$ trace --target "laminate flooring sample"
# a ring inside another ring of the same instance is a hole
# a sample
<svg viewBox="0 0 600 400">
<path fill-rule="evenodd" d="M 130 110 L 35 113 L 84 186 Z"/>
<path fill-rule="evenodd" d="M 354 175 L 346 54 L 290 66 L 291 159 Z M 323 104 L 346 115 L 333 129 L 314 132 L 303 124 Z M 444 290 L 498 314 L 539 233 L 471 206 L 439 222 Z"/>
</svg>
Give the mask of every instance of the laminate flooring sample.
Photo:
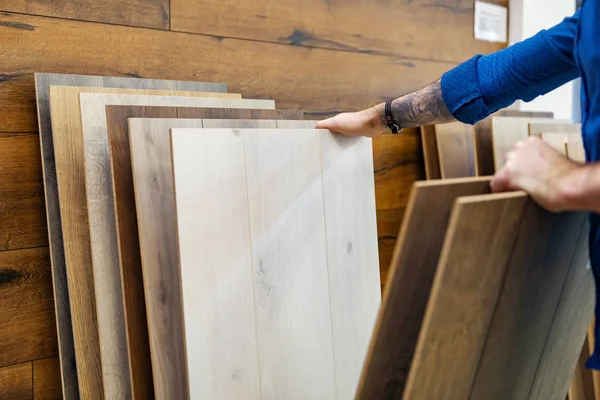
<svg viewBox="0 0 600 400">
<path fill-rule="evenodd" d="M 588 245 L 589 225 L 584 221 L 569 270 L 558 303 L 536 372 L 534 381 L 528 397 L 529 400 L 563 400 L 571 382 L 572 375 L 581 352 L 581 347 L 592 319 L 595 302 L 595 291 L 593 274 L 588 265 L 589 258 Z M 595 371 L 584 370 L 583 372 L 594 375 Z M 593 327 L 588 337 L 593 338 Z"/>
<path fill-rule="evenodd" d="M 221 310 L 211 319 L 226 322 L 218 338 L 213 329 L 204 330 L 209 339 L 195 342 L 197 355 L 192 355 L 188 341 L 188 362 L 190 378 L 207 374 L 205 382 L 195 382 L 191 395 L 205 398 L 238 398 L 243 393 L 252 398 L 352 398 L 379 301 L 377 290 L 379 279 L 374 267 L 376 260 L 374 200 L 370 140 L 351 139 L 316 130 L 241 130 L 215 131 L 205 130 L 173 130 L 173 154 L 186 332 L 198 333 L 205 326 L 215 325 L 198 317 L 197 309 L 215 310 L 203 296 L 197 296 L 199 284 L 211 291 L 215 287 L 231 300 L 230 308 Z M 218 340 L 223 344 L 218 348 L 228 348 L 240 342 L 241 328 L 233 327 L 227 316 L 245 309 L 251 306 L 244 336 L 248 342 L 247 348 L 257 350 L 243 359 L 260 370 L 242 386 L 227 381 L 233 367 L 241 363 L 239 351 L 230 357 L 218 355 L 218 362 L 211 362 L 202 356 Z M 214 155 L 212 160 L 203 155 L 212 148 L 228 148 L 227 153 L 240 154 L 238 165 L 228 167 L 224 177 L 220 173 L 223 156 Z M 204 197 L 203 192 L 216 194 L 201 213 L 195 212 L 193 204 Z M 199 246 L 195 236 L 223 243 L 221 250 L 215 250 L 215 243 Z M 192 161 L 195 149 L 201 149 L 205 162 Z M 248 285 L 233 295 L 230 290 L 231 283 L 241 288 L 241 281 Z M 235 246 L 224 239 L 239 230 Z M 341 179 L 350 169 L 356 178 L 353 182 Z M 235 226 L 220 223 L 227 214 Z M 210 387 L 210 382 L 224 382 L 222 387 Z M 248 335 L 255 321 L 256 337 Z M 230 303 L 219 296 L 215 296 L 225 307 Z M 196 276 L 201 270 L 210 271 L 211 275 Z M 353 201 L 343 201 L 352 193 L 357 195 Z M 229 332 L 235 337 L 225 338 L 222 332 Z M 230 397 L 217 395 L 232 390 Z M 234 219 L 231 210 L 240 210 Z M 224 206 L 222 196 L 230 196 Z M 189 175 L 199 177 L 192 183 Z M 224 225 L 219 232 L 214 225 Z M 363 312 L 352 305 L 362 305 Z M 232 196 L 234 187 L 240 193 Z"/>
<path fill-rule="evenodd" d="M 94 259 L 90 241 L 90 227 L 93 235 L 94 226 L 89 227 L 85 172 L 86 168 L 79 98 L 80 92 L 153 94 L 160 95 L 178 94 L 196 97 L 199 92 L 187 92 L 57 86 L 50 86 L 49 95 L 59 202 L 71 311 L 73 318 L 73 332 L 80 391 L 85 385 L 92 392 L 91 396 L 101 396 L 102 391 L 108 399 L 131 393 L 126 350 L 125 333 L 119 272 L 110 265 L 104 265 L 105 260 Z M 92 267 L 95 260 L 98 270 Z M 100 340 L 105 342 L 100 350 Z M 223 96 L 232 96 L 224 92 Z M 95 301 L 98 296 L 102 301 Z"/>
<path fill-rule="evenodd" d="M 441 178 L 450 178 L 473 177 L 478 175 L 476 162 L 474 153 L 473 132 L 473 127 L 459 122 L 453 122 L 445 124 L 437 124 L 434 126 L 438 151 L 440 168 L 441 174 Z"/>
<path fill-rule="evenodd" d="M 529 135 L 529 124 L 534 123 L 551 123 L 562 124 L 571 122 L 566 120 L 549 120 L 545 118 L 506 117 L 498 117 L 492 117 L 492 133 L 493 155 L 495 171 L 499 171 L 504 166 L 506 153 L 518 142 L 526 139 Z"/>
<path fill-rule="evenodd" d="M 434 125 L 425 125 L 420 128 L 420 133 L 423 151 L 424 160 L 426 176 L 426 180 L 441 179 L 440 161 L 439 157 L 437 140 Z"/>
<path fill-rule="evenodd" d="M 419 339 L 406 387 L 402 399 L 409 400 L 425 399 L 448 400 L 469 398 L 470 391 L 501 289 L 503 280 L 527 199 L 525 193 L 513 193 L 462 197 L 456 200 L 451 216 Z"/>
<path fill-rule="evenodd" d="M 391 271 L 386 285 L 383 304 L 379 312 L 377 323 L 363 371 L 356 399 L 361 400 L 401 398 L 406 382 L 413 357 L 439 259 L 453 204 L 458 197 L 464 196 L 486 194 L 490 192 L 490 178 L 464 178 L 418 182 L 414 184 L 410 194 L 407 209 L 395 249 L 391 265 Z"/>
<path fill-rule="evenodd" d="M 529 135 L 541 137 L 545 133 L 551 133 L 574 134 L 581 134 L 581 124 L 565 123 L 553 123 L 549 122 L 541 123 L 529 123 Z"/>
<path fill-rule="evenodd" d="M 567 144 L 569 135 L 562 133 L 544 133 L 540 134 L 540 138 L 547 143 L 556 150 L 562 155 L 566 157 L 567 155 Z"/>
<path fill-rule="evenodd" d="M 115 206 L 105 106 L 109 104 L 183 105 L 213 107 L 244 107 L 251 106 L 273 108 L 273 101 L 257 100 L 240 100 L 239 95 L 198 93 L 188 97 L 156 96 L 150 95 L 80 93 L 80 101 L 86 168 L 86 182 L 88 209 L 91 237 L 91 247 L 94 270 L 98 264 L 107 272 L 101 274 L 101 282 L 96 278 L 96 294 L 100 298 L 113 300 L 113 305 L 107 305 L 105 300 L 102 305 L 111 307 L 101 314 L 111 316 L 104 319 L 112 323 L 116 320 L 111 315 L 124 315 L 126 331 L 126 349 L 121 353 L 128 354 L 131 380 L 135 397 L 146 398 L 155 396 L 147 391 L 153 388 L 145 304 L 142 283 L 141 268 L 132 268 L 130 263 L 123 264 L 124 259 L 119 255 L 119 247 L 123 248 L 123 244 L 118 242 L 119 233 L 116 225 Z M 111 343 L 118 343 L 117 337 L 122 338 L 118 329 L 109 326 L 105 329 L 116 337 L 105 339 Z M 104 293 L 99 293 L 99 286 L 103 288 Z M 118 298 L 122 287 L 122 300 Z M 102 322 L 99 311 L 99 325 Z"/>
<path fill-rule="evenodd" d="M 475 152 L 478 168 L 479 175 L 484 176 L 490 176 L 494 175 L 495 171 L 492 138 L 492 132 L 491 119 L 496 116 L 535 118 L 553 118 L 553 112 L 530 112 L 514 110 L 500 110 L 475 124 L 473 129 L 474 135 Z"/>
<path fill-rule="evenodd" d="M 570 134 L 568 138 L 567 145 L 567 150 L 568 158 L 573 161 L 580 163 L 586 163 L 586 156 L 583 141 L 581 134 Z"/>
<path fill-rule="evenodd" d="M 193 82 L 124 78 L 79 75 L 36 73 L 35 78 L 36 96 L 45 191 L 46 210 L 51 258 L 60 358 L 63 397 L 67 400 L 78 399 L 81 394 L 90 394 L 85 387 L 81 393 L 77 379 L 77 372 L 68 287 L 59 204 L 49 100 L 49 85 L 111 87 L 168 90 L 181 90 L 211 92 L 228 92 L 225 84 L 215 83 Z M 99 389 L 92 384 L 91 389 Z"/>
</svg>

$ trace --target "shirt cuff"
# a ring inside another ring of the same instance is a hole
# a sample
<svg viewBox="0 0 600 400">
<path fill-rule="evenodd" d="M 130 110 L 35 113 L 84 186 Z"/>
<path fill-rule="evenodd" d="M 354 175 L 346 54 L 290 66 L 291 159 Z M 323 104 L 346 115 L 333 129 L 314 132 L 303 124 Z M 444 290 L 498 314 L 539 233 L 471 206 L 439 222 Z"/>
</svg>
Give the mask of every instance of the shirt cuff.
<svg viewBox="0 0 600 400">
<path fill-rule="evenodd" d="M 479 82 L 477 68 L 478 61 L 481 55 L 477 55 L 443 74 L 441 80 L 441 86 L 443 99 L 448 109 L 454 117 L 459 121 L 471 125 L 488 116 L 490 112 L 483 98 L 478 82 Z"/>
</svg>

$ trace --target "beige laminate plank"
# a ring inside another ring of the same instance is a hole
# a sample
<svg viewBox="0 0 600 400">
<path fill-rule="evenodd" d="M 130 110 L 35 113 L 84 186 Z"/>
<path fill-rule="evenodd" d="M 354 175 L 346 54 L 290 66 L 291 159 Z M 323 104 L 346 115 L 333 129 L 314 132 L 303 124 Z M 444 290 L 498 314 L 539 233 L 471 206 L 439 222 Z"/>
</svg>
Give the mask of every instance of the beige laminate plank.
<svg viewBox="0 0 600 400">
<path fill-rule="evenodd" d="M 529 123 L 552 123 L 559 124 L 570 123 L 570 121 L 564 120 L 551 120 L 551 122 L 546 118 L 503 117 L 495 115 L 492 119 L 492 141 L 495 171 L 499 171 L 504 166 L 505 160 L 505 156 L 516 143 L 526 139 L 529 135 Z"/>
<path fill-rule="evenodd" d="M 474 152 L 473 127 L 459 122 L 453 122 L 445 124 L 438 124 L 434 126 L 439 157 L 439 163 L 442 178 L 452 178 L 473 177 L 478 175 L 477 166 Z"/>
<path fill-rule="evenodd" d="M 137 398 L 153 397 L 152 374 L 145 303 L 143 291 L 141 267 L 124 262 L 119 253 L 118 230 L 116 224 L 115 204 L 107 128 L 107 118 L 105 109 L 107 105 L 137 105 L 156 106 L 160 105 L 210 107 L 273 107 L 273 101 L 257 100 L 242 100 L 239 95 L 218 93 L 186 92 L 172 92 L 173 95 L 184 93 L 187 97 L 146 95 L 86 93 L 81 92 L 80 101 L 86 168 L 86 181 L 88 212 L 92 242 L 91 246 L 93 265 L 100 265 L 111 273 L 102 275 L 106 291 L 102 298 L 115 298 L 119 293 L 113 288 L 122 287 L 122 304 L 114 303 L 110 310 L 114 314 L 116 309 L 124 308 L 126 348 L 133 394 Z M 110 326 L 109 331 L 116 336 L 106 340 L 115 343 L 119 331 Z M 114 317 L 107 320 L 113 323 Z M 121 153 L 113 155 L 119 158 Z"/>
<path fill-rule="evenodd" d="M 86 196 L 84 144 L 80 111 L 79 92 L 168 95 L 178 93 L 194 96 L 195 92 L 181 92 L 125 89 L 50 86 L 49 94 L 58 190 L 70 301 L 76 358 L 80 389 L 91 396 L 112 398 L 131 395 L 131 387 L 125 337 L 125 324 L 123 312 L 119 269 L 97 262 L 95 269 L 91 241 L 95 241 L 94 230 L 90 232 Z"/>
<path fill-rule="evenodd" d="M 583 140 L 581 134 L 569 134 L 567 142 L 567 153 L 570 160 L 580 163 L 586 163 L 586 155 L 584 147 Z"/>
<path fill-rule="evenodd" d="M 547 143 L 556 150 L 563 156 L 567 156 L 567 150 L 568 134 L 560 133 L 542 133 L 540 135 L 541 139 Z"/>
<path fill-rule="evenodd" d="M 550 121 L 541 123 L 543 122 L 531 123 L 529 125 L 529 135 L 541 137 L 545 133 L 551 133 L 574 134 L 581 134 L 581 124 L 565 123 L 553 123 L 551 119 Z"/>
</svg>

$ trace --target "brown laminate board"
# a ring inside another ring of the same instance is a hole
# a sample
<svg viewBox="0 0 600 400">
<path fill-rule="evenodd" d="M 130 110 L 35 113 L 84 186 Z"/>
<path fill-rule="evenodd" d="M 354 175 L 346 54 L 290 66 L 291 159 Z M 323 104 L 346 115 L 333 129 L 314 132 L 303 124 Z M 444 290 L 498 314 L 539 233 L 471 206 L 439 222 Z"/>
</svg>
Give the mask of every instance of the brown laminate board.
<svg viewBox="0 0 600 400">
<path fill-rule="evenodd" d="M 32 362 L 28 362 L 24 363 L 0 368 L 0 399 L 5 400 L 31 400 L 33 396 Z"/>
<path fill-rule="evenodd" d="M 95 290 L 98 297 L 106 300 L 98 306 L 98 316 L 125 314 L 126 350 L 121 352 L 122 356 L 128 355 L 133 394 L 137 398 L 153 397 L 153 393 L 147 393 L 152 387 L 152 382 L 144 298 L 142 287 L 141 269 L 132 270 L 131 265 L 121 263 L 115 209 L 105 108 L 107 104 L 134 105 L 161 105 L 184 106 L 223 107 L 258 106 L 274 108 L 274 102 L 265 100 L 244 100 L 237 98 L 222 98 L 221 96 L 234 96 L 229 94 L 207 94 L 193 92 L 203 97 L 190 96 L 186 97 L 118 94 L 80 93 L 81 114 L 85 156 L 88 215 L 91 232 L 91 249 L 95 275 Z M 121 337 L 108 324 L 114 323 L 114 318 L 105 319 L 101 318 L 99 323 L 101 345 L 106 342 L 112 345 Z M 111 273 L 100 273 L 101 280 L 97 279 L 99 264 L 104 271 Z M 106 335 L 116 335 L 112 340 Z M 122 289 L 122 299 L 118 289 Z M 112 298 L 113 304 L 108 303 Z"/>
<path fill-rule="evenodd" d="M 303 113 L 298 110 L 267 110 L 232 108 L 179 107 L 119 105 L 106 105 L 106 112 L 108 141 L 110 148 L 110 156 L 119 256 L 122 277 L 129 345 L 129 357 L 133 381 L 139 381 L 138 385 L 152 385 L 148 323 L 146 316 L 146 301 L 144 293 L 138 229 L 137 225 L 128 127 L 128 118 L 198 118 L 231 119 L 252 119 L 255 113 L 262 119 L 271 119 L 290 118 L 302 119 Z M 162 318 L 152 318 L 152 322 L 160 324 L 164 330 L 155 328 L 154 352 L 159 351 L 157 347 L 161 341 L 163 331 L 170 336 L 168 321 L 164 315 Z M 157 305 L 157 309 L 161 309 L 168 297 L 159 296 L 160 292 L 152 291 L 151 305 Z M 138 368 L 142 371 L 136 376 L 133 371 Z M 148 308 L 148 313 L 153 312 Z"/>
<path fill-rule="evenodd" d="M 450 178 L 473 177 L 478 175 L 477 166 L 475 161 L 473 137 L 473 127 L 459 122 L 453 122 L 445 124 L 438 124 L 434 126 L 438 152 L 441 177 L 442 179 Z"/>
<path fill-rule="evenodd" d="M 215 92 L 227 92 L 226 84 L 213 83 L 142 79 L 63 74 L 36 73 L 34 77 L 36 97 L 38 122 L 44 183 L 51 262 L 59 346 L 61 363 L 61 376 L 63 388 L 63 396 L 67 400 L 79 398 L 80 394 L 78 383 L 72 327 L 72 321 L 67 283 L 67 278 L 60 210 L 59 205 L 52 130 L 49 99 L 49 85 L 112 87 L 172 90 L 181 90 Z"/>
<path fill-rule="evenodd" d="M 430 180 L 435 179 L 441 179 L 440 162 L 438 152 L 438 145 L 436 140 L 435 125 L 427 125 L 420 128 L 420 133 L 422 145 L 425 168 L 426 178 Z"/>
<path fill-rule="evenodd" d="M 521 117 L 538 118 L 553 118 L 553 112 L 529 112 L 514 110 L 501 110 L 476 123 L 473 130 L 475 147 L 475 151 L 479 175 L 484 176 L 489 176 L 494 175 L 495 171 L 493 154 L 491 118 L 494 116 Z"/>
<path fill-rule="evenodd" d="M 595 302 L 595 291 L 593 274 L 589 266 L 588 238 L 589 234 L 589 224 L 585 221 L 579 235 L 576 248 L 562 292 L 558 301 L 558 305 L 537 368 L 534 381 L 528 396 L 528 400 L 564 400 L 567 392 L 576 363 L 580 356 L 582 343 L 586 334 L 593 340 L 593 329 L 588 334 L 588 328 L 592 319 Z M 596 373 L 588 370 L 583 372 Z"/>
<path fill-rule="evenodd" d="M 104 392 L 108 398 L 129 393 L 131 389 L 127 362 L 123 311 L 119 274 L 103 263 L 92 266 L 94 259 L 90 242 L 90 236 L 86 187 L 84 147 L 80 109 L 79 92 L 97 93 L 198 96 L 198 92 L 189 92 L 110 88 L 92 88 L 50 85 L 49 94 L 58 194 L 68 286 L 70 302 L 79 387 L 82 397 L 102 398 Z M 102 302 L 96 302 L 96 295 L 101 295 Z M 102 349 L 99 341 L 104 341 Z M 101 365 L 102 358 L 106 364 Z"/>
<path fill-rule="evenodd" d="M 384 297 L 364 367 L 356 399 L 366 400 L 384 398 L 400 398 L 406 382 L 437 266 L 453 204 L 456 198 L 463 196 L 485 194 L 490 193 L 489 178 L 466 178 L 462 179 L 439 180 L 418 182 L 413 185 L 404 219 L 391 263 L 391 272 L 387 281 Z"/>
<path fill-rule="evenodd" d="M 515 240 L 528 198 L 523 192 L 508 193 L 461 197 L 455 201 L 443 246 L 408 380 L 402 399 L 409 400 L 435 399 L 440 400 L 468 399 L 472 383 L 485 342 Z"/>
<path fill-rule="evenodd" d="M 54 400 L 61 399 L 62 393 L 61 389 L 60 366 L 60 361 L 58 356 L 51 357 L 33 361 L 33 400 Z"/>
<path fill-rule="evenodd" d="M 170 147 L 169 128 L 232 127 L 276 127 L 276 121 L 254 120 L 178 119 L 149 119 L 129 118 L 129 137 L 141 258 L 148 316 L 155 389 L 158 398 L 185 398 L 188 394 L 182 312 L 177 249 L 175 210 L 173 194 L 173 180 Z M 152 137 L 151 142 L 144 139 Z M 306 123 L 310 121 L 295 121 Z"/>
<path fill-rule="evenodd" d="M 558 303 L 576 248 L 584 221 L 584 213 L 564 213 L 556 214 L 548 212 L 531 200 L 526 206 L 516 240 L 507 268 L 507 272 L 480 361 L 471 392 L 472 398 L 496 400 L 509 399 L 525 399 L 529 394 L 546 339 L 551 329 L 552 322 Z M 578 343 L 583 343 L 584 334 L 582 331 Z"/>
</svg>

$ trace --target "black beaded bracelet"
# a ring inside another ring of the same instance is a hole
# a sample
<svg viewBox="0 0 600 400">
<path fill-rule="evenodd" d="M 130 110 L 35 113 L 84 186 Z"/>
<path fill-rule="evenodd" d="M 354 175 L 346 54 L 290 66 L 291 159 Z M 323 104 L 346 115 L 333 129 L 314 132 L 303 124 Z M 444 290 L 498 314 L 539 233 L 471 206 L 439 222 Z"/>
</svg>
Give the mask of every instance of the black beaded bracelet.
<svg viewBox="0 0 600 400">
<path fill-rule="evenodd" d="M 388 100 L 385 104 L 385 117 L 386 125 L 393 135 L 394 134 L 395 134 L 401 131 L 401 130 L 398 123 L 393 119 L 391 105 L 392 104 L 392 100 Z"/>
</svg>

